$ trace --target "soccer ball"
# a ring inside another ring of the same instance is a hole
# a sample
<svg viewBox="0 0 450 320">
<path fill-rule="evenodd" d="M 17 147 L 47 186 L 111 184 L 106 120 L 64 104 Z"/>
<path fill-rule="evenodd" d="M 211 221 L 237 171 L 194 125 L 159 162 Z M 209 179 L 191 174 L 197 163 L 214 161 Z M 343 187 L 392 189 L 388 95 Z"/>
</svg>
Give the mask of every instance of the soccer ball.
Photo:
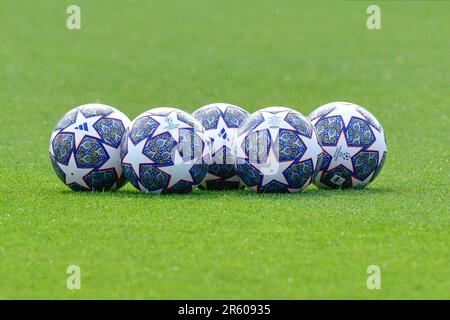
<svg viewBox="0 0 450 320">
<path fill-rule="evenodd" d="M 383 129 L 379 122 L 369 111 L 358 105 L 346 102 L 333 102 L 320 107 L 311 113 L 308 117 L 315 127 L 320 138 L 324 152 L 321 168 L 315 178 L 315 184 L 320 187 L 337 188 L 362 188 L 374 180 L 381 170 L 385 161 L 387 150 L 385 137 Z"/>
<path fill-rule="evenodd" d="M 311 182 L 320 162 L 321 146 L 314 128 L 307 118 L 297 111 L 284 107 L 270 107 L 258 111 L 250 115 L 248 119 L 244 122 L 239 130 L 235 150 L 237 173 L 246 186 L 257 192 L 298 192 L 304 190 Z"/>
<path fill-rule="evenodd" d="M 52 164 L 56 173 L 61 180 L 72 189 L 77 191 L 90 190 L 95 190 L 99 191 L 119 188 L 127 182 L 122 174 L 120 159 L 120 146 L 123 134 L 130 122 L 126 115 L 114 108 L 103 104 L 86 104 L 71 110 L 60 119 L 51 135 L 49 150 Z"/>
<path fill-rule="evenodd" d="M 199 184 L 207 173 L 207 166 L 209 159 L 209 148 L 203 127 L 188 113 L 174 108 L 154 108 L 140 115 L 132 122 L 122 140 L 121 151 L 122 168 L 127 179 L 138 189 L 146 193 L 188 193 Z"/>
<path fill-rule="evenodd" d="M 238 128 L 248 116 L 250 114 L 241 108 L 233 105 L 222 103 L 215 103 L 204 106 L 193 113 L 193 116 L 204 126 L 206 135 L 210 139 L 211 162 L 208 167 L 208 172 L 200 185 L 202 188 L 211 190 L 238 189 L 244 187 L 236 173 L 235 162 L 233 156 L 233 147 L 237 134 Z"/>
</svg>

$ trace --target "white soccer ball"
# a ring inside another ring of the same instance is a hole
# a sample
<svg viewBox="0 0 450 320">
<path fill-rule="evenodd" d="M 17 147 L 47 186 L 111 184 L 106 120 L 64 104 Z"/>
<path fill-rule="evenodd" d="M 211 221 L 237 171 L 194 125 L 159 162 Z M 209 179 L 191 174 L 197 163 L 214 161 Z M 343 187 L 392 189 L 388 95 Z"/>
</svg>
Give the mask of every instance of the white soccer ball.
<svg viewBox="0 0 450 320">
<path fill-rule="evenodd" d="M 155 108 L 141 114 L 132 122 L 122 140 L 121 153 L 122 168 L 127 179 L 138 189 L 146 193 L 187 193 L 200 184 L 207 172 L 207 164 L 209 160 L 209 148 L 203 127 L 192 116 L 185 112 L 174 108 Z"/>
<path fill-rule="evenodd" d="M 69 111 L 58 122 L 51 135 L 49 149 L 52 165 L 59 178 L 72 189 L 77 191 L 90 190 L 101 190 L 117 189 L 124 185 L 126 181 L 122 174 L 120 159 L 120 146 L 122 138 L 130 122 L 127 116 L 111 106 L 94 103 L 80 106 Z"/>
<path fill-rule="evenodd" d="M 324 152 L 321 166 L 315 178 L 315 184 L 320 187 L 329 188 L 361 188 L 373 181 L 380 172 L 384 164 L 387 152 L 387 146 L 384 131 L 380 123 L 371 113 L 361 106 L 347 102 L 332 102 L 318 108 L 310 114 L 309 118 L 317 130 Z"/>
<path fill-rule="evenodd" d="M 317 135 L 313 126 L 302 114 L 292 109 L 284 107 L 270 107 L 258 111 L 250 115 L 248 119 L 243 123 L 239 131 L 235 151 L 237 171 L 239 176 L 246 186 L 257 192 L 298 192 L 304 190 L 311 182 L 320 161 L 319 156 L 322 151 Z"/>
<path fill-rule="evenodd" d="M 239 189 L 243 187 L 242 183 L 236 172 L 235 161 L 233 155 L 234 144 L 239 127 L 249 115 L 247 111 L 237 106 L 225 103 L 213 103 L 202 107 L 194 112 L 193 116 L 202 124 L 205 129 L 205 135 L 210 139 L 211 161 L 208 167 L 208 172 L 201 184 L 202 188 L 210 190 Z"/>
</svg>

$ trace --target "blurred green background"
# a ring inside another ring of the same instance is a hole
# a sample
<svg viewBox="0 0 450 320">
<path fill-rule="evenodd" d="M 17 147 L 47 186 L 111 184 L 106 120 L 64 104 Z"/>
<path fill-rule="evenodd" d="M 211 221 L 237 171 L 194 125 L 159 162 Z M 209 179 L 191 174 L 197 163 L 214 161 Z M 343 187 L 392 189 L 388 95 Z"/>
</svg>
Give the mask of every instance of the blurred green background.
<svg viewBox="0 0 450 320">
<path fill-rule="evenodd" d="M 450 25 L 448 19 L 450 1 L 171 1 L 54 1 L 50 0 L 24 1 L 0 0 L 0 298 L 271 298 L 275 299 L 316 298 L 450 298 L 449 207 L 449 143 Z M 101 102 L 115 106 L 132 118 L 155 106 L 176 106 L 190 112 L 210 102 L 230 102 L 252 111 L 271 105 L 289 106 L 307 115 L 317 107 L 331 101 L 351 101 L 367 108 L 382 122 L 388 139 L 388 158 L 382 173 L 365 191 L 326 191 L 312 187 L 298 195 L 257 195 L 248 191 L 219 193 L 195 191 L 187 196 L 152 197 L 140 194 L 129 185 L 115 193 L 74 193 L 62 184 L 51 169 L 48 153 L 49 136 L 57 120 L 72 107 L 90 102 Z M 65 286 L 67 265 L 81 265 L 82 290 L 68 290 Z M 366 268 L 374 263 L 382 269 L 382 290 L 368 290 Z M 81 7 L 81 30 L 66 29 L 66 9 L 71 3 Z M 368 4 L 380 5 L 382 30 L 367 30 Z"/>
</svg>

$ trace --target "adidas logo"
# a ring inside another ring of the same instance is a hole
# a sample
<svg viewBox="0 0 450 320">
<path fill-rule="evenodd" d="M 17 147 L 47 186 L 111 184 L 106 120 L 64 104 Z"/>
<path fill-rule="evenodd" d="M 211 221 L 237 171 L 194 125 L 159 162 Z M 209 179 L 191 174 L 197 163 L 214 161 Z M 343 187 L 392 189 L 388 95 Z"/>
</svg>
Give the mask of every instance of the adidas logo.
<svg viewBox="0 0 450 320">
<path fill-rule="evenodd" d="M 86 122 L 82 124 L 81 124 L 77 127 L 74 128 L 77 130 L 88 131 L 88 127 Z"/>
<path fill-rule="evenodd" d="M 222 129 L 219 134 L 218 136 L 224 139 L 225 139 L 227 138 L 227 134 L 225 128 L 222 128 Z"/>
</svg>

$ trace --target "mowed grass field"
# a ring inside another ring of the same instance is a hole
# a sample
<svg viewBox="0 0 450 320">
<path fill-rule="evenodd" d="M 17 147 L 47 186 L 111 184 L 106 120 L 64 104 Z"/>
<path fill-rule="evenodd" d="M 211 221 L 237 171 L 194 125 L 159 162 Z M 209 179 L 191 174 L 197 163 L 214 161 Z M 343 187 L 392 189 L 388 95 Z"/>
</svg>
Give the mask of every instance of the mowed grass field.
<svg viewBox="0 0 450 320">
<path fill-rule="evenodd" d="M 169 299 L 335 299 L 450 298 L 449 131 L 450 38 L 449 3 L 444 1 L 380 1 L 382 29 L 370 31 L 366 26 L 368 1 L 86 1 L 26 1 L 0 0 L 0 298 L 56 299 L 108 298 Z M 388 158 L 379 177 L 366 190 L 321 190 L 312 186 L 300 195 L 259 195 L 246 190 L 239 192 L 204 192 L 197 190 L 186 196 L 151 196 L 141 194 L 129 184 L 117 192 L 75 193 L 62 184 L 52 170 L 47 149 L 50 134 L 58 119 L 71 108 L 89 102 L 101 102 L 115 106 L 132 118 L 155 106 L 176 106 L 190 112 L 210 102 L 229 102 L 253 111 L 271 105 L 290 106 L 305 114 L 330 101 L 351 101 L 367 107 L 383 124 L 388 140 Z M 66 29 L 66 7 L 74 2 L 81 7 L 81 30 Z M 77 264 L 81 269 L 81 290 L 66 289 L 66 267 Z M 381 290 L 367 290 L 367 266 L 378 265 L 381 269 Z"/>
</svg>

